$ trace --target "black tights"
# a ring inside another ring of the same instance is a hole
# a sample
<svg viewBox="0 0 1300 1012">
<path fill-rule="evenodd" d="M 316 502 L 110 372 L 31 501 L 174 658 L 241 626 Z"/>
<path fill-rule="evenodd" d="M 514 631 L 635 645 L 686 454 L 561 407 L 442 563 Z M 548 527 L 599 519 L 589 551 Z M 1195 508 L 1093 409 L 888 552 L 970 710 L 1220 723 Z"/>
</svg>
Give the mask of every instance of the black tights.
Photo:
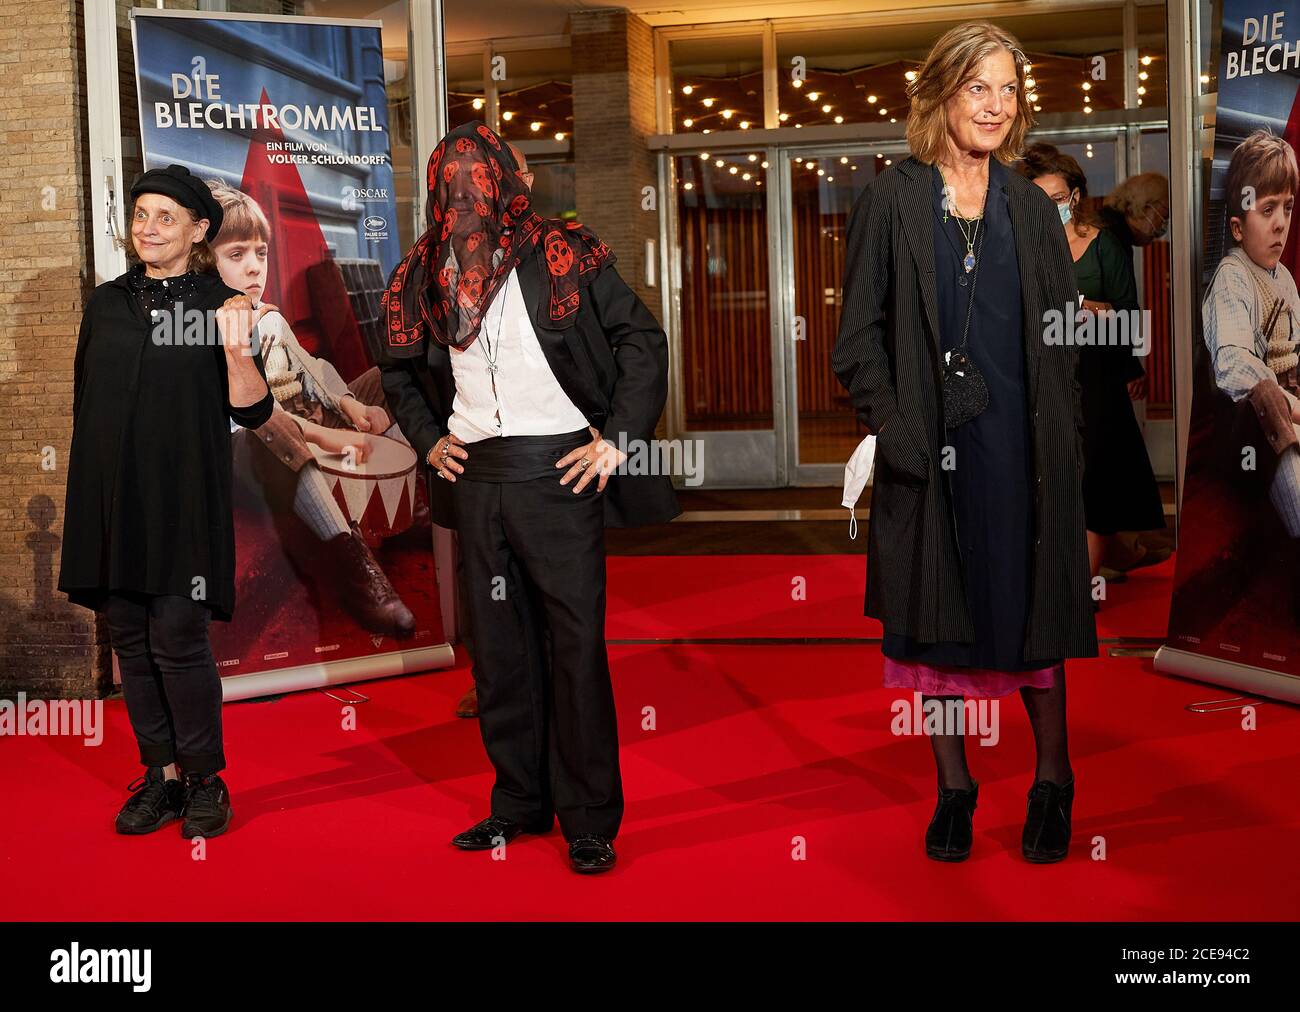
<svg viewBox="0 0 1300 1012">
<path fill-rule="evenodd" d="M 1044 689 L 1021 687 L 1020 694 L 1029 718 L 1036 745 L 1036 780 L 1048 780 L 1060 785 L 1068 782 L 1072 775 L 1068 752 L 1066 708 L 1066 691 L 1063 664 L 1054 671 L 1052 687 Z M 963 723 L 958 721 L 955 734 L 934 734 L 930 735 L 940 786 L 947 788 L 970 789 L 972 782 L 966 760 Z M 923 705 L 935 699 L 942 707 L 962 705 L 961 696 L 923 696 Z"/>
<path fill-rule="evenodd" d="M 224 768 L 221 719 L 222 689 L 208 640 L 209 609 L 205 605 L 180 596 L 128 596 L 116 594 L 109 596 L 104 610 L 122 679 L 123 693 L 143 766 L 167 766 L 175 761 L 183 773 L 212 774 Z"/>
</svg>

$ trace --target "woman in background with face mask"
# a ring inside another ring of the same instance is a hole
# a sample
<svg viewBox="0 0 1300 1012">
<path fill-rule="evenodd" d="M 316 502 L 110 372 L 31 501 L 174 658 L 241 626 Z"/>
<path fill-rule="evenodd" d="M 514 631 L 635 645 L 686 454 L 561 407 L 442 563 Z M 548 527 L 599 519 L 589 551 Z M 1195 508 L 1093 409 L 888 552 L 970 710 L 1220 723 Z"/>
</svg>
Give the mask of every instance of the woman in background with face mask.
<svg viewBox="0 0 1300 1012">
<path fill-rule="evenodd" d="M 1121 531 L 1161 530 L 1165 527 L 1163 505 L 1132 405 L 1130 384 L 1145 377 L 1143 359 L 1133 345 L 1080 347 L 1079 370 L 1083 408 L 1085 464 L 1083 490 L 1091 575 L 1096 576 L 1110 541 Z M 1069 244 L 1084 311 L 1095 314 L 1139 310 L 1132 259 L 1125 244 L 1086 210 L 1087 180 L 1077 161 L 1052 145 L 1041 143 L 1028 146 L 1017 169 L 1055 201 Z M 1142 318 L 1134 314 L 1125 333 L 1133 336 Z M 1109 333 L 1109 328 L 1098 327 L 1099 333 Z"/>
</svg>

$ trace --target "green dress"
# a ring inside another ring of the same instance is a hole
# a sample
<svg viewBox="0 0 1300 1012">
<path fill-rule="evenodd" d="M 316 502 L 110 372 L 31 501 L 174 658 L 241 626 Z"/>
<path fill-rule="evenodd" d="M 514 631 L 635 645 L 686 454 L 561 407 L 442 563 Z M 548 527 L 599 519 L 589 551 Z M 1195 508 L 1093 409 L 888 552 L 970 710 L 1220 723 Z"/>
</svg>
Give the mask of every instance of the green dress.
<svg viewBox="0 0 1300 1012">
<path fill-rule="evenodd" d="M 1100 535 L 1165 528 L 1163 505 L 1126 385 L 1144 374 L 1142 362 L 1128 346 L 1081 346 L 1079 375 L 1082 392 L 1085 462 L 1083 493 L 1087 529 Z M 1110 304 L 1116 310 L 1139 310 L 1132 258 L 1128 248 L 1109 231 L 1103 228 L 1074 265 L 1077 285 L 1087 299 Z"/>
</svg>

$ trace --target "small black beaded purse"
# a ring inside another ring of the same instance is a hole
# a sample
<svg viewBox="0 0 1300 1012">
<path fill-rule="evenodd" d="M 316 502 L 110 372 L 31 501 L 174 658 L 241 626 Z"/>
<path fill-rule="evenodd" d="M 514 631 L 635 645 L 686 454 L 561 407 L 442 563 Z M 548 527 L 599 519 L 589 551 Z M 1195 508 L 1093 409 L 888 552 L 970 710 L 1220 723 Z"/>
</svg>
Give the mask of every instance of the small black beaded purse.
<svg viewBox="0 0 1300 1012">
<path fill-rule="evenodd" d="M 966 350 L 970 322 L 974 301 L 979 268 L 979 258 L 977 254 L 972 278 L 967 313 L 961 341 L 957 347 L 944 353 L 942 371 L 942 390 L 945 428 L 953 429 L 973 419 L 987 408 L 989 399 L 985 380 Z"/>
</svg>

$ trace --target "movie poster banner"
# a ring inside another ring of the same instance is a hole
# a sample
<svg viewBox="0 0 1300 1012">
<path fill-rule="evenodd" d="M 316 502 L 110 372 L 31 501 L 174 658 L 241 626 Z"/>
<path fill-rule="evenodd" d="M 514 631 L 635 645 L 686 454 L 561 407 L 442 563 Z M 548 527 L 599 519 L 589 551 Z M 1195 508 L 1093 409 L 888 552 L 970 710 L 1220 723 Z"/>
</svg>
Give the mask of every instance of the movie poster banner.
<svg viewBox="0 0 1300 1012">
<path fill-rule="evenodd" d="M 222 279 L 257 304 L 274 306 L 258 324 L 259 349 L 277 405 L 270 421 L 254 432 L 232 425 L 237 562 L 236 609 L 231 624 L 213 623 L 211 640 L 228 700 L 452 664 L 440 619 L 428 509 L 417 455 L 393 421 L 375 364 L 384 325 L 378 300 L 400 256 L 380 22 L 136 9 L 131 13 L 145 169 L 181 164 L 208 182 L 223 210 L 223 226 L 212 247 Z"/>
<path fill-rule="evenodd" d="M 1297 351 L 1300 347 L 1300 301 L 1294 281 L 1299 238 L 1292 217 L 1297 185 L 1296 150 L 1300 140 L 1300 0 L 1224 0 L 1213 155 L 1207 205 L 1199 331 L 1183 338 L 1193 341 L 1194 388 L 1179 533 L 1178 555 L 1167 645 L 1157 654 L 1156 668 L 1256 694 L 1300 702 L 1300 410 Z"/>
</svg>

